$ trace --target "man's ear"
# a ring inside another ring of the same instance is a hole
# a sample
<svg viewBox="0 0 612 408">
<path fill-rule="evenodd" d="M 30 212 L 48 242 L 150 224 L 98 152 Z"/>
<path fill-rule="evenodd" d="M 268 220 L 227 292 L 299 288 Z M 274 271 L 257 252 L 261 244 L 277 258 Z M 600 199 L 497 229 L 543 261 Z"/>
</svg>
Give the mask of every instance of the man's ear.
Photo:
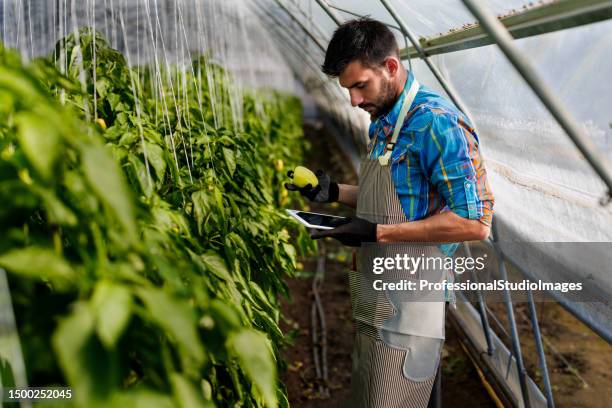
<svg viewBox="0 0 612 408">
<path fill-rule="evenodd" d="M 396 57 L 390 56 L 385 59 L 384 63 L 386 68 L 388 72 L 391 77 L 395 77 L 399 72 L 400 67 L 400 63 L 398 59 Z"/>
</svg>

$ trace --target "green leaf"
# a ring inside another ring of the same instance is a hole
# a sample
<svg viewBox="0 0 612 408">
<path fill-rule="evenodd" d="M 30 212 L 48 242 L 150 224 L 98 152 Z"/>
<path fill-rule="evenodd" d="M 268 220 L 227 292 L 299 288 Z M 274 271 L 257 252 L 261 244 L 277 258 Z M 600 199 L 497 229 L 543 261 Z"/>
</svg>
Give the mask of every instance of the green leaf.
<svg viewBox="0 0 612 408">
<path fill-rule="evenodd" d="M 112 86 L 107 78 L 101 78 L 96 80 L 96 90 L 100 98 L 104 98 L 107 94 L 107 90 Z"/>
<path fill-rule="evenodd" d="M 137 180 L 145 196 L 149 197 L 153 192 L 153 183 L 150 175 L 147 171 L 145 164 L 142 162 L 140 158 L 134 155 L 130 155 L 128 160 L 132 167 L 133 175 Z"/>
<path fill-rule="evenodd" d="M 68 207 L 55 195 L 54 191 L 40 187 L 36 185 L 32 185 L 32 189 L 35 190 L 42 199 L 48 217 L 48 221 L 52 224 L 74 226 L 77 224 L 77 218 L 73 211 Z"/>
<path fill-rule="evenodd" d="M 236 169 L 236 163 L 234 151 L 224 147 L 223 149 L 223 153 L 225 161 L 228 167 L 230 174 L 230 176 L 232 176 Z"/>
<path fill-rule="evenodd" d="M 139 140 L 139 136 L 138 133 L 128 131 L 123 134 L 120 139 L 118 143 L 119 146 L 130 146 Z"/>
<path fill-rule="evenodd" d="M 204 351 L 197 332 L 196 318 L 193 310 L 189 307 L 187 303 L 176 300 L 162 290 L 151 288 L 142 288 L 138 290 L 138 295 L 143 301 L 150 313 L 151 319 L 168 332 L 172 339 L 187 353 L 189 358 L 194 359 L 197 365 L 203 364 L 205 358 Z"/>
<path fill-rule="evenodd" d="M 92 312 L 85 303 L 76 303 L 71 314 L 61 320 L 52 338 L 53 347 L 58 357 L 59 364 L 67 379 L 70 386 L 74 388 L 74 396 L 79 406 L 101 407 L 107 405 L 106 400 L 112 396 L 111 390 L 118 386 L 118 372 L 116 362 L 105 353 L 93 335 L 94 327 L 94 317 Z"/>
<path fill-rule="evenodd" d="M 17 128 L 17 136 L 20 144 L 25 154 L 28 159 L 43 178 L 50 179 L 52 174 L 53 167 L 60 150 L 60 135 L 54 126 L 49 126 L 49 119 L 32 112 L 21 112 L 15 116 L 15 121 Z"/>
<path fill-rule="evenodd" d="M 83 148 L 83 168 L 88 181 L 101 200 L 105 203 L 122 225 L 126 233 L 129 242 L 136 242 L 137 233 L 130 193 L 126 186 L 117 164 L 113 159 L 109 151 L 100 146 L 87 146 Z"/>
<path fill-rule="evenodd" d="M 145 142 L 146 157 L 148 161 L 155 171 L 158 180 L 163 180 L 166 170 L 166 162 L 164 156 L 164 150 L 159 145 L 149 142 Z"/>
<path fill-rule="evenodd" d="M 257 283 L 253 281 L 249 281 L 249 285 L 251 292 L 258 298 L 261 307 L 271 312 L 275 310 L 275 306 L 270 302 L 269 297 L 265 294 L 261 288 Z"/>
<path fill-rule="evenodd" d="M 210 313 L 214 320 L 216 325 L 220 327 L 223 333 L 228 333 L 243 326 L 239 316 L 235 308 L 231 305 L 219 299 L 213 299 L 210 306 Z"/>
<path fill-rule="evenodd" d="M 0 88 L 5 89 L 10 93 L 14 94 L 20 102 L 27 105 L 31 105 L 34 101 L 39 102 L 40 96 L 40 84 L 32 77 L 28 75 L 25 75 L 23 70 L 15 70 L 4 67 L 0 67 Z M 7 61 L 1 61 L 4 63 Z"/>
<path fill-rule="evenodd" d="M 231 280 L 232 278 L 228 270 L 224 260 L 217 254 L 209 251 L 201 256 L 201 258 L 206 268 L 218 277 L 225 280 Z"/>
<path fill-rule="evenodd" d="M 170 376 L 170 382 L 171 382 L 175 399 L 179 407 L 189 408 L 206 407 L 213 407 L 214 405 L 209 401 L 205 402 L 202 395 L 196 386 L 183 376 L 177 373 L 172 373 Z"/>
<path fill-rule="evenodd" d="M 292 265 L 294 269 L 295 268 L 297 264 L 296 257 L 297 256 L 296 251 L 294 246 L 288 243 L 283 243 L 282 246 Z"/>
<path fill-rule="evenodd" d="M 52 282 L 61 286 L 65 286 L 74 279 L 74 272 L 70 266 L 65 260 L 50 249 L 39 247 L 28 247 L 21 249 L 14 249 L 0 255 L 0 265 L 13 273 L 35 278 L 40 279 L 48 279 Z"/>
<path fill-rule="evenodd" d="M 265 404 L 270 407 L 277 407 L 276 386 L 277 378 L 276 367 L 270 347 L 269 341 L 264 334 L 253 330 L 246 329 L 234 333 L 227 339 L 226 346 L 238 360 L 242 369 L 254 385 L 261 395 Z"/>
<path fill-rule="evenodd" d="M 204 222 L 210 210 L 210 205 L 209 194 L 203 190 L 193 192 L 192 197 L 194 218 L 195 218 L 198 229 L 198 234 L 203 235 L 203 230 Z"/>
<path fill-rule="evenodd" d="M 97 284 L 92 297 L 92 304 L 96 319 L 96 331 L 101 341 L 108 348 L 112 348 L 116 346 L 117 341 L 127 326 L 131 314 L 132 298 L 129 290 L 124 286 L 107 281 L 102 281 Z"/>
<path fill-rule="evenodd" d="M 149 390 L 151 389 L 142 388 L 135 390 L 130 389 L 129 391 L 120 393 L 115 393 L 112 400 L 108 406 L 113 407 L 140 408 L 149 408 L 153 407 L 158 408 L 175 408 L 173 401 L 169 396 L 160 392 Z"/>
<path fill-rule="evenodd" d="M 12 388 L 15 387 L 15 383 L 13 371 L 10 361 L 0 356 L 0 387 Z"/>
</svg>

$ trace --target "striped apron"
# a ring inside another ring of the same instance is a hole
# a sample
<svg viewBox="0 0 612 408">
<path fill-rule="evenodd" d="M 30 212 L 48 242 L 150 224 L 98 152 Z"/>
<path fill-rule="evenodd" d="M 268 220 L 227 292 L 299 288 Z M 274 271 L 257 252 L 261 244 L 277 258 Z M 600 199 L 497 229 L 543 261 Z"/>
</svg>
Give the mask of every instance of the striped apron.
<svg viewBox="0 0 612 408">
<path fill-rule="evenodd" d="M 411 274 L 403 269 L 386 269 L 382 274 L 373 274 L 372 263 L 374 257 L 394 257 L 398 254 L 402 256 L 435 258 L 444 256 L 436 245 L 408 243 L 365 244 L 359 249 L 357 267 L 349 272 L 350 291 L 356 334 L 352 355 L 353 365 L 352 370 L 350 408 L 427 407 L 438 366 L 444 338 L 444 319 L 445 311 L 444 292 L 378 290 L 374 288 L 374 281 L 393 282 L 424 279 L 439 282 L 447 278 L 448 270 L 431 268 Z M 367 157 L 361 162 L 356 215 L 371 222 L 385 224 L 408 222 L 393 183 L 389 159 L 403 121 L 418 89 L 417 81 L 406 97 L 386 153 L 377 160 L 372 160 Z"/>
</svg>

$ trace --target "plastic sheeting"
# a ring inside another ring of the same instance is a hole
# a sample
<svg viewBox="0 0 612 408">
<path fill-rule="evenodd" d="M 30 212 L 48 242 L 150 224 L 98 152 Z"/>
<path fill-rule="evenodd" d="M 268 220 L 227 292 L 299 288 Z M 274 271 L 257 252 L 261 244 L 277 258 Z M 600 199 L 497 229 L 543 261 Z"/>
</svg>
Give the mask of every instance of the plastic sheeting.
<svg viewBox="0 0 612 408">
<path fill-rule="evenodd" d="M 496 200 L 495 208 L 498 225 L 500 246 L 519 267 L 536 279 L 560 273 L 589 283 L 590 291 L 583 296 L 590 301 L 579 302 L 562 295 L 556 299 L 609 340 L 612 333 L 612 309 L 609 304 L 612 292 L 609 266 L 612 262 L 611 245 L 582 245 L 578 255 L 566 251 L 567 246 L 545 246 L 547 253 L 540 253 L 542 246 L 533 245 L 530 251 L 516 252 L 513 241 L 542 242 L 612 242 L 612 205 L 602 206 L 600 202 L 607 189 L 570 140 L 495 46 L 489 46 L 443 55 L 435 58 L 459 93 L 475 118 L 483 148 L 490 181 Z M 608 162 L 612 161 L 611 120 L 612 95 L 607 74 L 612 71 L 612 61 L 607 57 L 612 51 L 612 22 L 605 22 L 516 41 L 520 48 L 530 59 L 549 86 L 553 88 Z M 421 64 L 416 64 L 419 78 L 429 76 Z M 539 259 L 546 259 L 557 262 L 535 262 Z"/>
<path fill-rule="evenodd" d="M 536 242 L 573 241 L 612 241 L 612 210 L 610 206 L 602 206 L 599 201 L 606 193 L 605 187 L 569 139 L 518 74 L 514 70 L 494 45 L 442 55 L 435 59 L 464 100 L 474 117 L 479 131 L 492 187 L 496 198 L 496 214 L 516 230 L 516 239 Z M 606 57 L 612 50 L 612 22 L 606 22 L 517 41 L 519 46 L 531 60 L 548 84 L 555 90 L 594 143 L 608 160 L 612 160 L 611 125 L 612 117 L 609 108 L 612 104 L 612 94 L 604 89 L 609 82 L 606 74 L 612 70 L 612 62 Z M 421 63 L 414 63 L 417 77 L 437 88 L 436 82 Z"/>
<path fill-rule="evenodd" d="M 232 75 L 231 102 L 236 118 L 241 118 L 242 97 L 244 90 L 256 88 L 272 88 L 300 95 L 304 94 L 301 84 L 259 19 L 251 19 L 251 12 L 244 0 L 209 1 L 186 0 L 0 0 L 0 38 L 6 46 L 19 49 L 25 60 L 52 53 L 56 43 L 66 36 L 77 33 L 80 27 L 90 27 L 102 35 L 112 47 L 121 51 L 127 59 L 128 64 L 148 67 L 164 80 L 173 81 L 160 73 L 172 66 L 180 67 L 187 72 L 192 70 L 197 58 L 203 55 L 225 68 L 224 75 Z M 65 67 L 73 56 L 61 51 L 54 55 L 60 68 Z M 210 78 L 218 73 L 207 70 L 207 79 L 213 87 L 218 83 Z M 233 125 L 241 127 L 241 120 L 235 120 Z"/>
</svg>

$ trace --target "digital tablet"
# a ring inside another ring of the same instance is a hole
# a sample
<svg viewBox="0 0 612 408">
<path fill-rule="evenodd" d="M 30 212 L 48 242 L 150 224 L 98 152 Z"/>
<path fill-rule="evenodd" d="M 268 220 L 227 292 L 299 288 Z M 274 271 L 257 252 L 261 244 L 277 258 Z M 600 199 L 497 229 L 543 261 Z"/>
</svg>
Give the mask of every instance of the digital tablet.
<svg viewBox="0 0 612 408">
<path fill-rule="evenodd" d="M 350 218 L 324 214 L 287 209 L 286 211 L 293 217 L 295 218 L 308 228 L 321 229 L 327 230 L 332 229 L 349 222 Z"/>
</svg>

